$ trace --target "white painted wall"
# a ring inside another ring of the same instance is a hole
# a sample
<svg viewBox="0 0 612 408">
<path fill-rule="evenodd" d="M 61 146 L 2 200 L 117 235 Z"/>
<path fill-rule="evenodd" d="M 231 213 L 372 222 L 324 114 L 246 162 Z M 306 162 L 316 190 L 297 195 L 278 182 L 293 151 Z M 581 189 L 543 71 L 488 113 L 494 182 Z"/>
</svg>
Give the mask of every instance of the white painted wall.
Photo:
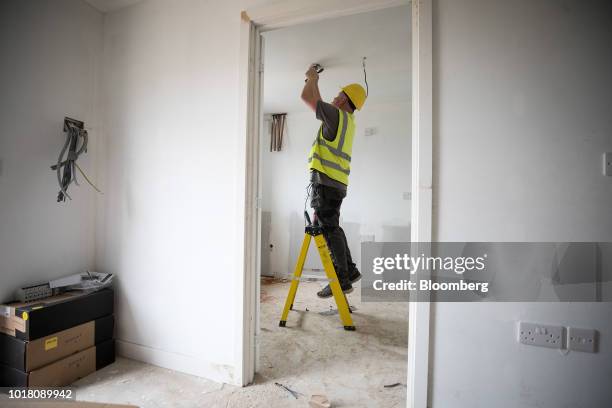
<svg viewBox="0 0 612 408">
<path fill-rule="evenodd" d="M 601 153 L 612 150 L 612 101 L 611 4 L 605 1 L 542 1 L 434 0 L 434 233 L 439 241 L 612 241 L 612 179 L 602 176 Z M 603 407 L 612 405 L 612 339 L 612 304 L 483 304 L 435 304 L 433 312 L 431 407 Z M 599 354 L 574 353 L 563 355 L 554 350 L 523 346 L 516 343 L 516 322 L 522 320 L 598 329 L 602 335 Z"/>
<path fill-rule="evenodd" d="M 403 192 L 410 192 L 411 168 L 411 141 L 410 102 L 398 102 L 393 104 L 368 105 L 362 111 L 355 114 L 356 132 L 353 148 L 350 183 L 347 196 L 342 205 L 342 225 L 345 230 L 354 261 L 360 266 L 360 244 L 362 237 L 374 237 L 376 241 L 410 240 L 410 201 L 403 198 Z M 262 148 L 262 174 L 263 178 L 262 211 L 270 213 L 270 239 L 271 249 L 263 242 L 262 251 L 269 251 L 269 270 L 262 270 L 262 274 L 283 277 L 292 272 L 304 234 L 303 211 L 309 176 L 306 157 L 320 123 L 311 111 L 288 113 L 284 149 L 279 152 L 269 152 L 269 132 L 265 133 Z M 306 267 L 321 269 L 321 263 L 314 248 L 311 252 Z M 364 133 L 366 127 L 375 127 L 377 134 L 366 137 Z M 406 100 L 410 98 L 410 90 L 406 89 Z M 312 209 L 308 205 L 307 210 L 312 214 Z"/>
<path fill-rule="evenodd" d="M 236 280 L 243 270 L 237 248 L 243 237 L 238 235 L 237 182 L 245 176 L 238 171 L 238 102 L 240 11 L 249 5 L 239 2 L 167 1 L 150 0 L 106 15 L 104 24 L 104 111 L 105 137 L 102 186 L 106 192 L 99 205 L 97 258 L 100 269 L 117 273 L 117 339 L 120 354 L 155 364 L 222 381 L 236 383 L 236 319 L 241 293 L 237 293 Z"/>
<path fill-rule="evenodd" d="M 102 14 L 80 0 L 34 1 L 9 0 L 0 2 L 0 90 L 0 301 L 12 300 L 15 289 L 30 283 L 42 281 L 94 267 L 94 192 L 84 183 L 79 187 L 71 186 L 70 191 L 73 201 L 56 203 L 58 186 L 55 174 L 49 166 L 55 163 L 66 137 L 62 130 L 64 115 L 84 120 L 89 129 L 90 151 L 79 159 L 80 166 L 95 180 L 95 153 L 100 134 L 96 103 L 97 85 L 102 49 Z"/>
</svg>

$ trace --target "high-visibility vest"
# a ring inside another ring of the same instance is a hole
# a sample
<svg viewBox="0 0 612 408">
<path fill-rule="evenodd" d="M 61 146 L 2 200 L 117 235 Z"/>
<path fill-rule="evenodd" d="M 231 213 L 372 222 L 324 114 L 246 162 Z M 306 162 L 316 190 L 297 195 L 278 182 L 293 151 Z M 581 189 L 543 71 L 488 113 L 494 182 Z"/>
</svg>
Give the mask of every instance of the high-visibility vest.
<svg viewBox="0 0 612 408">
<path fill-rule="evenodd" d="M 308 162 L 310 171 L 314 169 L 325 174 L 329 177 L 342 183 L 348 186 L 348 180 L 350 172 L 350 166 L 354 133 L 355 127 L 353 115 L 342 110 L 339 110 L 339 121 L 337 133 L 333 141 L 326 140 L 323 135 L 323 125 L 321 125 L 308 157 Z"/>
</svg>

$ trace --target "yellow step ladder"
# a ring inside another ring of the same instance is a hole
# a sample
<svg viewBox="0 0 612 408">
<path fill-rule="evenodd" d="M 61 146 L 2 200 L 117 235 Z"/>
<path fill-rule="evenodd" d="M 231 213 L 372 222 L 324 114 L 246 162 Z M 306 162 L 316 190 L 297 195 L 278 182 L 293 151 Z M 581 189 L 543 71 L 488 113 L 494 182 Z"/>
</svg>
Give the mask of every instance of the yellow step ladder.
<svg viewBox="0 0 612 408">
<path fill-rule="evenodd" d="M 315 224 L 311 223 L 308 213 L 304 212 L 305 217 L 307 224 L 305 228 L 305 234 L 300 253 L 295 268 L 291 284 L 279 325 L 281 327 L 286 327 L 287 318 L 290 310 L 292 309 L 308 251 L 312 238 L 314 238 L 333 296 L 337 305 L 338 311 L 345 330 L 354 331 L 355 327 L 352 320 L 350 307 L 346 297 L 342 290 L 332 261 L 330 252 L 323 234 L 322 227 L 315 222 Z"/>
</svg>

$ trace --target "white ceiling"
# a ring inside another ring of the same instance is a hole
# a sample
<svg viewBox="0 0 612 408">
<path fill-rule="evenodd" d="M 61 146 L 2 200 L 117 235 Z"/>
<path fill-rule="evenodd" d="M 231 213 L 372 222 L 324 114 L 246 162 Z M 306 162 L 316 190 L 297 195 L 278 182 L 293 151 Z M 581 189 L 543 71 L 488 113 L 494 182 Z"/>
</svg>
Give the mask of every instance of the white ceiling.
<svg viewBox="0 0 612 408">
<path fill-rule="evenodd" d="M 323 65 L 325 69 L 320 75 L 319 85 L 323 100 L 330 101 L 337 94 L 340 86 L 353 82 L 358 82 L 365 86 L 363 80 L 362 57 L 367 56 L 366 65 L 369 88 L 368 104 L 410 100 L 411 14 L 409 6 L 402 6 L 367 13 L 333 19 L 276 30 L 264 33 L 264 113 L 273 113 L 302 111 L 307 109 L 300 99 L 301 90 L 304 84 L 304 73 L 310 64 L 317 62 Z"/>
<path fill-rule="evenodd" d="M 88 3 L 100 11 L 104 13 L 111 12 L 127 7 L 142 1 L 143 0 L 84 0 Z"/>
</svg>

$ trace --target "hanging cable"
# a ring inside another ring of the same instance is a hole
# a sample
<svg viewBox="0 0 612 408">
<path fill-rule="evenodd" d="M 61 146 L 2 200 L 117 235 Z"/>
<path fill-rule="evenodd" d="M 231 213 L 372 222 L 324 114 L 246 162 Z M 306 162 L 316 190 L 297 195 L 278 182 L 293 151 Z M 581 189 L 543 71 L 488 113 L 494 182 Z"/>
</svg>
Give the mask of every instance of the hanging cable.
<svg viewBox="0 0 612 408">
<path fill-rule="evenodd" d="M 75 162 L 74 164 L 81 174 L 92 188 L 94 188 L 98 193 L 102 194 L 104 193 L 100 190 L 99 190 L 97 186 L 91 182 L 91 181 L 85 173 L 78 164 L 78 163 Z M 75 182 L 78 186 L 78 183 L 76 183 L 76 179 L 75 177 Z"/>
<path fill-rule="evenodd" d="M 365 55 L 362 59 L 362 64 L 364 76 L 364 79 L 366 87 L 366 96 L 368 96 L 369 90 L 367 79 L 366 67 L 365 60 L 366 62 L 366 58 Z"/>
<path fill-rule="evenodd" d="M 306 195 L 304 205 L 304 213 L 308 212 L 307 211 L 307 206 L 308 202 L 311 197 L 312 194 L 313 184 L 311 181 L 307 186 L 306 189 Z M 306 225 L 306 218 L 305 220 L 305 227 Z"/>
<path fill-rule="evenodd" d="M 58 183 L 60 188 L 56 202 L 66 201 L 66 197 L 71 200 L 68 189 L 73 182 L 78 185 L 76 176 L 77 170 L 81 173 L 87 182 L 97 191 L 101 193 L 99 189 L 92 183 L 76 162 L 80 155 L 86 151 L 88 143 L 88 135 L 87 131 L 77 126 L 69 120 L 65 120 L 65 124 L 66 140 L 59 155 L 57 163 L 50 168 L 56 171 Z"/>
</svg>

